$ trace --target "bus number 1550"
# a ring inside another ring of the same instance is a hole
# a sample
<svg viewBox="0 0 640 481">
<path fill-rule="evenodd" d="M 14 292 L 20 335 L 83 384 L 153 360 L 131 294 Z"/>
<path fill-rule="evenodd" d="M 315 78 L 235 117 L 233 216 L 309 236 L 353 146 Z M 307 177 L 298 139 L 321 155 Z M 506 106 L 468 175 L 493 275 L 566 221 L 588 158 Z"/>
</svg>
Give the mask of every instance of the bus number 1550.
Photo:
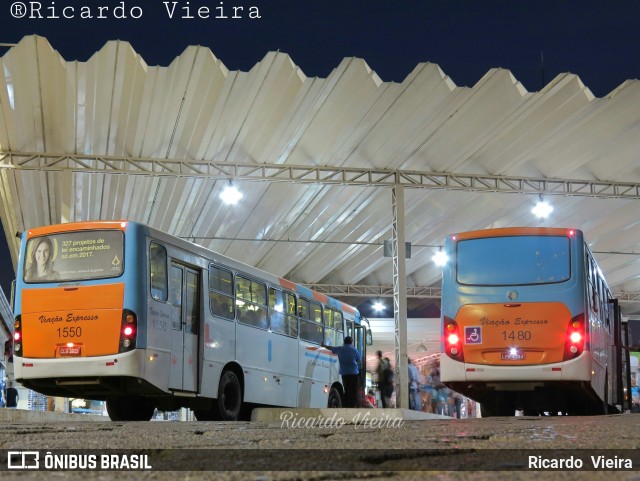
<svg viewBox="0 0 640 481">
<path fill-rule="evenodd" d="M 82 333 L 82 328 L 80 327 L 65 327 L 63 328 L 59 328 L 57 329 L 58 337 L 67 338 L 81 337 Z"/>
</svg>

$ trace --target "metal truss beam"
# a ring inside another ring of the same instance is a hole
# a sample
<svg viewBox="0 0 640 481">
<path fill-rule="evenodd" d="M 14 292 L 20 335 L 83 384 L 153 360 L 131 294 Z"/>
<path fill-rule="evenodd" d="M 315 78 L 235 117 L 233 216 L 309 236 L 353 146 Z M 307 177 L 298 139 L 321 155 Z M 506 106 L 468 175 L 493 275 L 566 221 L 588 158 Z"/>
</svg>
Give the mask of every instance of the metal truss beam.
<svg viewBox="0 0 640 481">
<path fill-rule="evenodd" d="M 333 297 L 393 297 L 393 285 L 382 285 L 378 286 L 370 285 L 313 284 L 305 284 L 306 287 L 320 293 Z M 407 287 L 407 298 L 438 299 L 441 297 L 441 288 L 433 287 Z"/>
<path fill-rule="evenodd" d="M 360 186 L 381 186 L 392 187 L 397 184 L 405 188 L 555 195 L 611 198 L 640 199 L 640 183 L 535 177 L 524 177 L 421 171 L 279 164 L 227 162 L 209 160 L 169 159 L 84 155 L 33 153 L 8 151 L 0 153 L 0 169 L 28 170 L 60 172 L 68 170 L 79 173 L 120 174 L 160 177 L 164 176 L 278 182 Z"/>
<path fill-rule="evenodd" d="M 350 297 L 393 297 L 394 294 L 392 285 L 355 285 L 333 284 L 304 284 L 308 288 L 331 297 L 337 297 L 341 298 Z M 407 298 L 424 299 L 440 299 L 442 291 L 440 287 L 406 287 Z M 614 297 L 618 299 L 621 304 L 633 304 L 640 303 L 640 292 L 614 292 Z"/>
<path fill-rule="evenodd" d="M 614 298 L 617 298 L 621 305 L 635 303 L 640 303 L 640 292 L 620 292 L 618 293 L 614 293 Z"/>
</svg>

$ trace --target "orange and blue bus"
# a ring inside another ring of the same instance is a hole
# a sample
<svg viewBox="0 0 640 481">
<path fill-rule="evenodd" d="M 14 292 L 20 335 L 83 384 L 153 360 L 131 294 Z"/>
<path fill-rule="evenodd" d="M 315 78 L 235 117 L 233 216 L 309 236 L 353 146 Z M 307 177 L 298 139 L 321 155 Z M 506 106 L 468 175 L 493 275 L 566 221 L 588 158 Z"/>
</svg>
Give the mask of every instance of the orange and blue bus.
<svg viewBox="0 0 640 481">
<path fill-rule="evenodd" d="M 149 420 L 157 409 L 165 412 L 190 407 L 198 420 L 227 420 L 246 419 L 254 405 L 293 407 L 340 407 L 345 392 L 338 371 L 338 358 L 320 344 L 340 345 L 349 334 L 365 360 L 368 334 L 357 309 L 337 300 L 144 225 L 128 221 L 97 221 L 72 223 L 34 228 L 22 234 L 14 304 L 14 367 L 16 381 L 45 395 L 106 401 L 107 411 L 112 420 Z"/>
<path fill-rule="evenodd" d="M 450 388 L 480 403 L 482 416 L 512 415 L 517 411 L 523 411 L 525 415 L 558 414 L 582 415 L 614 412 L 623 406 L 625 376 L 623 372 L 626 367 L 622 357 L 621 318 L 618 306 L 580 230 L 557 228 L 529 228 L 523 227 L 482 230 L 451 235 L 445 241 L 445 251 L 450 260 L 443 270 L 442 293 L 442 336 L 441 379 Z"/>
</svg>

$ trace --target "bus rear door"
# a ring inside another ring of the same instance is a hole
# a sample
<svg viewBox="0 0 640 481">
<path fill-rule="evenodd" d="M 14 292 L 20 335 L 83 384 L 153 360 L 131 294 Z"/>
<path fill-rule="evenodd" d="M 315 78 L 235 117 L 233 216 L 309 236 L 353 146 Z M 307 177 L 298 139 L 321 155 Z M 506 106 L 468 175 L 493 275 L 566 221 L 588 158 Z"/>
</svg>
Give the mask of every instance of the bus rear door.
<svg viewBox="0 0 640 481">
<path fill-rule="evenodd" d="M 200 276 L 198 272 L 185 266 L 172 263 L 170 278 L 170 296 L 172 307 L 172 323 L 171 362 L 169 378 L 169 389 L 195 392 L 197 388 L 198 359 L 198 339 L 200 320 Z"/>
</svg>

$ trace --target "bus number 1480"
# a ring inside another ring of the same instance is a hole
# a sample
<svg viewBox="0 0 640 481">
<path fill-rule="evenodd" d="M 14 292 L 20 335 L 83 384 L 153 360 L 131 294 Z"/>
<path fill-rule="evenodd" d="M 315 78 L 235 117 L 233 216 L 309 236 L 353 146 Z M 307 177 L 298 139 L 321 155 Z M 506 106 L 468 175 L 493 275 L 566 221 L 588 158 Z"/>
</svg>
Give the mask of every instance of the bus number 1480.
<svg viewBox="0 0 640 481">
<path fill-rule="evenodd" d="M 510 330 L 512 331 L 504 331 L 500 334 L 502 334 L 504 340 L 511 340 L 528 341 L 532 339 L 531 331 L 516 331 Z"/>
</svg>

